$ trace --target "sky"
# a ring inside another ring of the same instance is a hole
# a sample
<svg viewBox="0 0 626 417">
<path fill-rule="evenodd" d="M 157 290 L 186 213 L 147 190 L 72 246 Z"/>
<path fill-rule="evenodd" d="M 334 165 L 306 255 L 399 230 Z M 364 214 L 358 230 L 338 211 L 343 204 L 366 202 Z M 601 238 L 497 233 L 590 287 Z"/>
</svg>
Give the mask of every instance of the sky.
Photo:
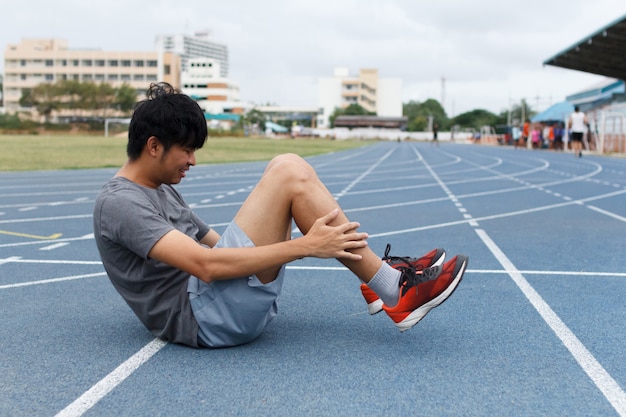
<svg viewBox="0 0 626 417">
<path fill-rule="evenodd" d="M 80 0 L 0 0 L 0 70 L 4 65 L 4 50 L 8 44 L 18 44 L 22 38 L 58 38 L 66 40 L 70 49 L 99 49 L 109 51 L 154 51 L 156 35 L 209 31 L 212 40 L 227 45 L 229 52 L 229 78 L 240 86 L 241 99 L 259 104 L 318 107 L 318 79 L 332 76 L 336 67 L 348 68 L 355 77 L 361 68 L 376 68 L 381 78 L 401 78 L 403 88 L 401 100 L 422 102 L 430 98 L 438 99 L 450 117 L 478 108 L 498 113 L 525 99 L 534 110 L 541 111 L 570 95 L 603 81 L 603 77 L 577 71 L 543 65 L 544 61 L 626 14 L 626 2 L 622 0 L 531 0 L 524 1 L 465 0 L 237 0 L 225 1 L 203 0 L 110 0 L 95 2 Z"/>
</svg>

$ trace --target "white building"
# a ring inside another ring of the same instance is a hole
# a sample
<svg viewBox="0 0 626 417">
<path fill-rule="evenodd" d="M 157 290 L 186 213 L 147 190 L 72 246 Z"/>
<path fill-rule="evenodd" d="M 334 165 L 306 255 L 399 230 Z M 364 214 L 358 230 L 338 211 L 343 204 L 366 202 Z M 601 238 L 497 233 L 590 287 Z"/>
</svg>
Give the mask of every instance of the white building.
<svg viewBox="0 0 626 417">
<path fill-rule="evenodd" d="M 198 32 L 192 36 L 183 34 L 163 35 L 157 36 L 155 44 L 157 51 L 164 52 L 171 52 L 181 57 L 181 72 L 189 70 L 189 63 L 191 58 L 211 58 L 215 60 L 219 63 L 222 77 L 228 77 L 229 68 L 228 55 L 228 49 L 226 45 L 220 44 L 209 40 L 209 32 Z"/>
<path fill-rule="evenodd" d="M 188 60 L 189 70 L 181 72 L 181 85 L 182 92 L 195 99 L 206 114 L 207 113 L 216 120 L 229 121 L 235 121 L 251 106 L 240 101 L 239 86 L 231 80 L 221 76 L 220 63 L 216 60 L 208 58 L 193 58 Z"/>
<path fill-rule="evenodd" d="M 153 51 L 104 51 L 93 49 L 72 49 L 64 39 L 23 39 L 17 44 L 7 44 L 4 53 L 3 97 L 7 113 L 21 110 L 19 102 L 24 90 L 33 88 L 42 83 L 53 83 L 65 80 L 83 82 L 106 83 L 116 88 L 126 84 L 136 89 L 139 97 L 143 97 L 151 82 L 165 81 L 175 86 L 179 84 L 180 76 L 179 71 L 180 59 L 177 55 L 168 52 L 160 53 Z"/>
<path fill-rule="evenodd" d="M 377 69 L 361 69 L 358 76 L 350 76 L 348 68 L 336 68 L 332 78 L 320 78 L 319 83 L 319 106 L 324 112 L 318 116 L 317 125 L 321 128 L 329 128 L 329 118 L 337 108 L 344 108 L 352 104 L 358 104 L 368 111 L 373 112 L 378 116 L 385 117 L 402 117 L 402 80 L 398 78 L 379 78 Z"/>
</svg>

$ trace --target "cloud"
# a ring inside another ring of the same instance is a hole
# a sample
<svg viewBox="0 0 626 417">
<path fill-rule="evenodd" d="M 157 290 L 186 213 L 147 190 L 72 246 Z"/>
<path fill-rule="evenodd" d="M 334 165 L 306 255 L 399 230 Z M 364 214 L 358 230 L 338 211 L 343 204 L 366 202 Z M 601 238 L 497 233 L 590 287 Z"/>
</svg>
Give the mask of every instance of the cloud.
<svg viewBox="0 0 626 417">
<path fill-rule="evenodd" d="M 513 100 L 540 95 L 558 100 L 595 82 L 597 76 L 555 68 L 542 68 L 543 61 L 626 13 L 626 4 L 621 0 L 596 0 L 591 4 L 582 0 L 528 0 L 524 2 L 475 0 L 471 2 L 448 0 L 429 2 L 398 0 L 321 0 L 310 2 L 281 0 L 253 1 L 180 0 L 176 1 L 118 0 L 90 3 L 77 0 L 22 0 L 8 13 L 0 14 L 1 48 L 25 37 L 56 37 L 66 39 L 71 48 L 99 48 L 109 50 L 152 50 L 157 35 L 208 30 L 215 41 L 227 44 L 230 57 L 230 77 L 240 84 L 241 97 L 258 103 L 270 102 L 285 105 L 317 106 L 319 77 L 331 77 L 335 67 L 348 67 L 355 74 L 362 68 L 377 68 L 381 77 L 403 79 L 405 101 L 445 97 L 447 111 L 457 113 L 478 107 L 498 112 Z"/>
</svg>

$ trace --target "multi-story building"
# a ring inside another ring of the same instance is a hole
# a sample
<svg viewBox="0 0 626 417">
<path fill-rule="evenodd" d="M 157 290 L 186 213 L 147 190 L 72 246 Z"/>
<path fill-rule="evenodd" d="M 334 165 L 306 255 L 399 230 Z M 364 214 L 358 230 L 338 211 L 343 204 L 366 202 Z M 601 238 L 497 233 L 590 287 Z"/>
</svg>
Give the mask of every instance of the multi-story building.
<svg viewBox="0 0 626 417">
<path fill-rule="evenodd" d="M 211 58 L 218 62 L 220 66 L 220 75 L 227 79 L 229 70 L 228 57 L 228 49 L 226 45 L 220 44 L 209 40 L 209 36 L 208 32 L 199 32 L 192 36 L 183 34 L 165 35 L 159 35 L 156 39 L 156 49 L 159 51 L 174 53 L 181 57 L 181 71 L 188 71 L 190 66 L 190 60 L 193 58 Z"/>
<path fill-rule="evenodd" d="M 323 114 L 318 114 L 318 127 L 323 128 L 329 127 L 329 118 L 336 108 L 344 108 L 352 104 L 358 104 L 368 111 L 372 112 L 381 117 L 402 117 L 402 80 L 398 78 L 379 78 L 377 69 L 361 69 L 358 76 L 350 76 L 348 68 L 336 68 L 332 78 L 320 78 L 319 83 L 319 104 Z"/>
<path fill-rule="evenodd" d="M 245 104 L 240 101 L 239 88 L 237 84 L 230 80 L 222 76 L 221 65 L 217 60 L 206 58 L 192 58 L 188 61 L 189 69 L 181 73 L 181 85 L 182 92 L 194 98 L 205 112 L 211 114 L 240 114 L 244 112 Z"/>
<path fill-rule="evenodd" d="M 75 80 L 83 82 L 107 83 L 117 88 L 124 83 L 136 89 L 139 95 L 143 94 L 152 82 L 165 81 L 179 88 L 180 72 L 180 59 L 176 54 L 168 52 L 162 53 L 157 51 L 147 52 L 113 52 L 83 49 L 79 50 L 69 49 L 66 41 L 57 39 L 22 39 L 19 44 L 8 44 L 5 49 L 4 62 L 3 94 L 6 111 L 10 113 L 20 109 L 19 103 L 23 89 L 32 88 L 41 83 L 53 83 L 60 80 Z"/>
</svg>

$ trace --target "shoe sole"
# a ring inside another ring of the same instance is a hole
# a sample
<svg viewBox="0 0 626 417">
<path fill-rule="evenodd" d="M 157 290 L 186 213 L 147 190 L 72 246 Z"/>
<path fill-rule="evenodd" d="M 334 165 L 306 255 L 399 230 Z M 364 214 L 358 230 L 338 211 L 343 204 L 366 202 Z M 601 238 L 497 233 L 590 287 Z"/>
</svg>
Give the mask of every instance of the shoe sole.
<svg viewBox="0 0 626 417">
<path fill-rule="evenodd" d="M 395 323 L 399 330 L 403 332 L 413 327 L 427 315 L 429 311 L 443 303 L 447 299 L 450 297 L 461 281 L 468 263 L 468 257 L 458 254 L 457 259 L 462 261 L 461 267 L 459 269 L 451 284 L 439 295 L 415 310 L 399 323 Z"/>
<path fill-rule="evenodd" d="M 378 299 L 373 302 L 368 304 L 368 311 L 370 315 L 374 315 L 382 311 L 383 310 L 383 306 L 384 304 L 381 299 Z"/>
<path fill-rule="evenodd" d="M 377 299 L 377 300 L 373 302 L 368 304 L 368 311 L 370 315 L 374 315 L 382 311 L 384 303 L 379 299 Z M 445 259 L 446 255 L 446 254 L 445 250 L 442 250 L 442 252 L 440 256 L 435 262 L 430 265 L 430 267 L 442 265 Z"/>
</svg>

